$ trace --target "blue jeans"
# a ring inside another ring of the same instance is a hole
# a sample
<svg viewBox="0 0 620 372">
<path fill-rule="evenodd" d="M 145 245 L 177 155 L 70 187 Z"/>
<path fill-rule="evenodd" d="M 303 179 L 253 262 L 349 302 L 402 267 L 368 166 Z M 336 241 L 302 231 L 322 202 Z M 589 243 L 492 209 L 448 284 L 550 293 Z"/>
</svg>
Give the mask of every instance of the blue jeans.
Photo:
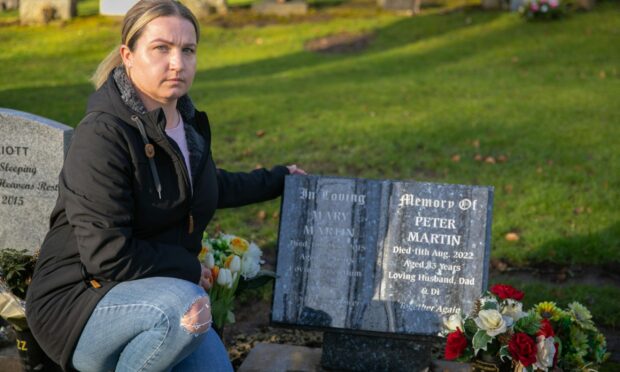
<svg viewBox="0 0 620 372">
<path fill-rule="evenodd" d="M 182 322 L 183 316 L 196 301 L 206 296 L 205 291 L 197 285 L 187 281 L 173 278 L 155 277 L 119 283 L 106 294 L 97 305 L 83 330 L 74 352 L 72 362 L 75 369 L 85 371 L 232 371 L 232 367 L 223 344 L 213 329 L 209 328 L 207 332 L 189 332 Z"/>
</svg>

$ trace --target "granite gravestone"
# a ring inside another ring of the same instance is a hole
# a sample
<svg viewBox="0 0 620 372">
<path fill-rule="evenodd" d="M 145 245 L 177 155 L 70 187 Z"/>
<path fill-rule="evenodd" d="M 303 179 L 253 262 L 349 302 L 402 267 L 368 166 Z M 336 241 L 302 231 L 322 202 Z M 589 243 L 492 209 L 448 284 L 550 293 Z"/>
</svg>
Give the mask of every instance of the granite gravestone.
<svg viewBox="0 0 620 372">
<path fill-rule="evenodd" d="M 63 124 L 38 116 L 18 111 L 0 108 L 0 130 L 2 134 L 0 141 L 0 249 L 8 248 L 23 249 L 34 252 L 39 248 L 48 229 L 49 217 L 57 198 L 58 190 L 58 178 L 70 140 L 73 129 Z"/>
<path fill-rule="evenodd" d="M 336 178 L 312 176 L 293 176 L 286 179 L 282 208 L 278 247 L 277 272 L 272 309 L 272 323 L 326 329 L 323 349 L 323 364 L 328 367 L 361 370 L 421 370 L 430 362 L 429 347 L 419 336 L 436 336 L 441 329 L 443 316 L 462 311 L 468 313 L 487 285 L 491 213 L 493 191 L 490 187 Z"/>
</svg>

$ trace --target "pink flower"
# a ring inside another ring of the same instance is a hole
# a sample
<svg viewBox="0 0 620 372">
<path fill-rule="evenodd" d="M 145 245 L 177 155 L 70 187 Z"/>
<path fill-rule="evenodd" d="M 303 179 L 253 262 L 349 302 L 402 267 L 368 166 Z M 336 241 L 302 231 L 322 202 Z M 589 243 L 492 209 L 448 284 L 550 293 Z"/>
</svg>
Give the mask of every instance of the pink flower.
<svg viewBox="0 0 620 372">
<path fill-rule="evenodd" d="M 538 11 L 539 8 L 537 3 L 533 2 L 530 5 L 530 9 L 535 12 Z"/>
</svg>

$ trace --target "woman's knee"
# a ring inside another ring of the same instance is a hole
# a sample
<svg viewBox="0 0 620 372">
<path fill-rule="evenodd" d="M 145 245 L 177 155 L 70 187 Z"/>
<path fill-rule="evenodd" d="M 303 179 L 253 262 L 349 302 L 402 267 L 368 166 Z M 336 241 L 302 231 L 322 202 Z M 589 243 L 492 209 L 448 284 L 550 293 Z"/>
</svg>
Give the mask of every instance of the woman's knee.
<svg viewBox="0 0 620 372">
<path fill-rule="evenodd" d="M 212 320 L 210 301 L 209 297 L 205 295 L 194 300 L 188 308 L 181 319 L 181 326 L 188 332 L 192 334 L 202 334 L 209 330 Z"/>
<path fill-rule="evenodd" d="M 110 302 L 134 302 L 150 305 L 160 310 L 171 327 L 181 328 L 186 332 L 197 334 L 203 333 L 208 330 L 211 322 L 211 311 L 209 298 L 204 289 L 196 284 L 181 279 L 164 277 L 152 277 L 129 282 L 122 282 L 110 292 L 116 292 L 123 299 L 114 299 Z"/>
<path fill-rule="evenodd" d="M 197 285 L 183 280 L 176 279 L 172 279 L 163 285 L 169 293 L 174 293 L 175 300 L 170 310 L 175 312 L 173 319 L 178 319 L 178 324 L 187 332 L 191 334 L 201 334 L 206 332 L 210 327 L 212 319 L 211 312 L 210 299 L 203 289 Z"/>
</svg>

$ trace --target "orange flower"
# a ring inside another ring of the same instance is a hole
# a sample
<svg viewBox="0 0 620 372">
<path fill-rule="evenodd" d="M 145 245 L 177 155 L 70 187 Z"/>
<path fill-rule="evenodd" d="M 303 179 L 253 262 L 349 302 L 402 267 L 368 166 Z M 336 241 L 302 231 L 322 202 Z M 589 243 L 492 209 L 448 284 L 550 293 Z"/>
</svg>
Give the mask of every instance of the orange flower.
<svg viewBox="0 0 620 372">
<path fill-rule="evenodd" d="M 249 247 L 249 243 L 244 239 L 237 237 L 233 237 L 230 242 L 230 246 L 233 252 L 238 255 L 241 256 L 247 251 Z"/>
<path fill-rule="evenodd" d="M 215 282 L 217 279 L 219 272 L 220 268 L 217 266 L 215 266 L 211 269 L 212 273 L 213 281 Z"/>
</svg>

